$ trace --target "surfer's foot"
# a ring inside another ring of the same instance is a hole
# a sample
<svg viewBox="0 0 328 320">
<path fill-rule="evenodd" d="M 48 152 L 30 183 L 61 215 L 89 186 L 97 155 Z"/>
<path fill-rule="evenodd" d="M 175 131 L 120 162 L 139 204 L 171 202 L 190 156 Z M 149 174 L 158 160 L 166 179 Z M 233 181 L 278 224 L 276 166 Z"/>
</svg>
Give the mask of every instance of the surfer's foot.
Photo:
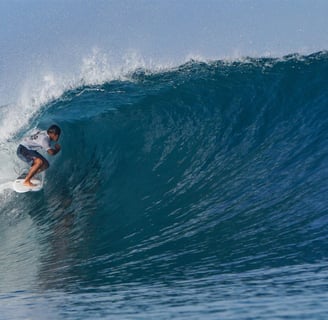
<svg viewBox="0 0 328 320">
<path fill-rule="evenodd" d="M 35 187 L 36 185 L 29 181 L 24 181 L 23 185 L 29 187 Z"/>
</svg>

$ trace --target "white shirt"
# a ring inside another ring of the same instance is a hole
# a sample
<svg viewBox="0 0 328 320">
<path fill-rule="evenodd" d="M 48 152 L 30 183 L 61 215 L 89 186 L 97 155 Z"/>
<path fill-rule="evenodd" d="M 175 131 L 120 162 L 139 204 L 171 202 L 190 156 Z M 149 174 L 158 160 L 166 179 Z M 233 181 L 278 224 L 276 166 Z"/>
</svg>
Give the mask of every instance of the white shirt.
<svg viewBox="0 0 328 320">
<path fill-rule="evenodd" d="M 36 151 L 40 149 L 44 149 L 46 151 L 50 149 L 51 149 L 51 141 L 47 133 L 47 131 L 39 131 L 34 134 L 28 137 L 25 137 L 21 143 L 23 146 L 30 150 L 34 150 Z"/>
</svg>

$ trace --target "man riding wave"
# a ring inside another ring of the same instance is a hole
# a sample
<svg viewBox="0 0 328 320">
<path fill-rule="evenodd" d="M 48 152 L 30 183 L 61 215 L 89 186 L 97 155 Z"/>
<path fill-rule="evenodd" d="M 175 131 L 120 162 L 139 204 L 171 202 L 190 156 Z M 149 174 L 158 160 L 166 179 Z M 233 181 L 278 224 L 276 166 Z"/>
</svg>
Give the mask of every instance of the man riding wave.
<svg viewBox="0 0 328 320">
<path fill-rule="evenodd" d="M 42 150 L 46 151 L 49 155 L 55 155 L 61 150 L 61 146 L 57 143 L 55 143 L 53 147 L 51 146 L 52 142 L 58 142 L 62 130 L 56 125 L 51 125 L 47 131 L 38 131 L 30 136 L 24 138 L 18 147 L 17 152 L 18 157 L 25 162 L 31 165 L 31 167 L 25 179 L 23 185 L 31 187 L 35 186 L 31 181 L 34 175 L 41 172 L 45 170 L 49 167 L 49 163 L 37 150 Z"/>
</svg>

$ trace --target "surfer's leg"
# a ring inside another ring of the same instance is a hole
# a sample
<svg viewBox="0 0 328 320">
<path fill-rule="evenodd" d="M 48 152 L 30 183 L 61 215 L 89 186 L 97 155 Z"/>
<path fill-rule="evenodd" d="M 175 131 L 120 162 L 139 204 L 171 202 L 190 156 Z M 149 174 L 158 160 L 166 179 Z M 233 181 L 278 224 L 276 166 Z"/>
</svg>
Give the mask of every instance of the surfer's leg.
<svg viewBox="0 0 328 320">
<path fill-rule="evenodd" d="M 36 173 L 40 173 L 45 170 L 48 169 L 49 165 L 48 161 L 46 159 L 42 158 L 43 163 L 41 167 L 40 167 Z"/>
<path fill-rule="evenodd" d="M 35 174 L 39 173 L 45 170 L 49 167 L 49 162 L 40 154 L 36 151 L 34 150 L 30 150 L 25 147 L 21 145 L 20 144 L 17 150 L 17 154 L 20 159 L 30 164 L 32 166 L 31 167 L 25 179 L 23 185 L 33 187 L 34 185 L 31 181 Z"/>
<path fill-rule="evenodd" d="M 35 158 L 33 162 L 33 164 L 30 169 L 25 179 L 23 184 L 26 186 L 28 186 L 33 187 L 34 185 L 31 181 L 31 180 L 36 173 L 41 169 L 44 164 L 42 159 L 40 158 Z"/>
</svg>

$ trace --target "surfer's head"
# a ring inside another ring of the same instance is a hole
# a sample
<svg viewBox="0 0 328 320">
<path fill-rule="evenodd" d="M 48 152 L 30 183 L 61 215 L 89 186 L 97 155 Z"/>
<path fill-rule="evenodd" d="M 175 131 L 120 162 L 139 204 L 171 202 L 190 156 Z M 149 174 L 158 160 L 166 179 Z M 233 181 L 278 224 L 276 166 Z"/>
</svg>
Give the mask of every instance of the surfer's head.
<svg viewBox="0 0 328 320">
<path fill-rule="evenodd" d="M 58 141 L 59 137 L 61 133 L 61 129 L 56 125 L 52 125 L 48 128 L 47 132 L 49 136 L 52 139 L 50 140 Z"/>
</svg>

